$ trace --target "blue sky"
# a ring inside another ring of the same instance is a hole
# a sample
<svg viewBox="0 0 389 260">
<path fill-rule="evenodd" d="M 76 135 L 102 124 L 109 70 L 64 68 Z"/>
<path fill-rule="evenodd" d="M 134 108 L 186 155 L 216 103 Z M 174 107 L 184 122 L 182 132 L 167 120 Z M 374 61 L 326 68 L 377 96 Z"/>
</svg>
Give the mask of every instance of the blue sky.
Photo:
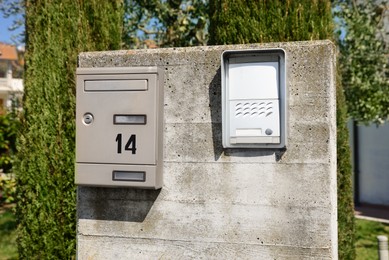
<svg viewBox="0 0 389 260">
<path fill-rule="evenodd" d="M 0 42 L 11 43 L 9 44 L 14 44 L 11 39 L 11 36 L 14 35 L 18 34 L 19 31 L 20 33 L 22 29 L 20 27 L 18 30 L 14 31 L 9 31 L 8 29 L 12 24 L 14 18 L 13 17 L 6 19 L 4 18 L 2 14 L 0 14 Z"/>
</svg>

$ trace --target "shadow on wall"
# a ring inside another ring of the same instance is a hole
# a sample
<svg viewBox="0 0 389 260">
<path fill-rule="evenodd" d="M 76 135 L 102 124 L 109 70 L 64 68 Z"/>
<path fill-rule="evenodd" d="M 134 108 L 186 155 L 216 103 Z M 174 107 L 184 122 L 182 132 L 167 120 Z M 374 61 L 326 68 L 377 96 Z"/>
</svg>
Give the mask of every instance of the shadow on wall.
<svg viewBox="0 0 389 260">
<path fill-rule="evenodd" d="M 147 216 L 157 198 L 161 190 L 131 189 L 133 188 L 113 188 L 91 187 L 79 186 L 77 189 L 77 193 L 78 201 L 82 199 L 82 203 L 78 203 L 77 214 L 78 219 L 108 220 L 115 221 L 138 222 L 143 222 Z"/>
<path fill-rule="evenodd" d="M 214 153 L 214 157 L 215 161 L 218 161 L 223 153 L 224 151 L 224 156 L 247 157 L 256 157 L 274 155 L 276 161 L 280 161 L 282 157 L 286 150 L 286 148 L 280 149 L 259 149 L 241 148 L 223 149 L 222 142 L 222 108 L 221 85 L 221 68 L 219 68 L 216 73 L 209 86 L 209 105 L 211 113 L 212 131 L 213 145 Z"/>
<path fill-rule="evenodd" d="M 213 145 L 214 153 L 214 158 L 217 162 L 223 152 L 222 141 L 222 123 L 221 90 L 221 68 L 219 67 L 209 86 L 209 106 L 211 114 L 212 130 Z"/>
</svg>

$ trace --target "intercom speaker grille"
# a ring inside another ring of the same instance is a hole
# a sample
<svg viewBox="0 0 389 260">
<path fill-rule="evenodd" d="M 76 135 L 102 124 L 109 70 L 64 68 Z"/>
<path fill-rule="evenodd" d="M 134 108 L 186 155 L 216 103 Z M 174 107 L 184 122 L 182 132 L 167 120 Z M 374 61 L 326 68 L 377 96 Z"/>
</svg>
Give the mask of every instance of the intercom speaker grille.
<svg viewBox="0 0 389 260">
<path fill-rule="evenodd" d="M 264 102 L 240 102 L 236 104 L 235 109 L 235 116 L 236 118 L 247 117 L 258 117 L 256 118 L 262 117 L 266 117 L 270 116 L 273 112 L 274 103 L 271 101 L 266 101 Z"/>
</svg>

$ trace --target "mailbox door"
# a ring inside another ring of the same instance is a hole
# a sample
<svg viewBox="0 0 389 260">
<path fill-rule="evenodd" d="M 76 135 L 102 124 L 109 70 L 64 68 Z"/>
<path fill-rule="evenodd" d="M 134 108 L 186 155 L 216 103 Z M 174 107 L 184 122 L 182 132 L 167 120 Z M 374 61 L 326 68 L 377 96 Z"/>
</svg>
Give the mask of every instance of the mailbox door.
<svg viewBox="0 0 389 260">
<path fill-rule="evenodd" d="M 162 187 L 163 153 L 163 71 L 155 67 L 132 67 L 128 68 L 82 68 L 77 70 L 76 139 L 76 171 L 75 180 L 76 184 L 94 186 L 152 188 L 157 189 Z"/>
<path fill-rule="evenodd" d="M 77 162 L 90 163 L 147 164 L 156 164 L 157 106 L 157 79 L 155 74 L 127 74 L 125 75 L 99 75 L 92 78 L 88 77 L 79 77 L 79 91 L 77 97 L 77 112 L 76 116 L 77 124 Z M 85 116 L 93 116 L 93 121 L 89 124 L 85 122 Z M 121 84 L 123 87 L 119 88 Z"/>
</svg>

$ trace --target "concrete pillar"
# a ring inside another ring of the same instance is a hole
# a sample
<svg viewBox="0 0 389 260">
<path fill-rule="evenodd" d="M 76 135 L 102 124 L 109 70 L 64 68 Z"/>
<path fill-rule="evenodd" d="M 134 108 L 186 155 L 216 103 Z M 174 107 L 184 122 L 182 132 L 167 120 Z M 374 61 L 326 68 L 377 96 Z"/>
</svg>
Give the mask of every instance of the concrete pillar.
<svg viewBox="0 0 389 260">
<path fill-rule="evenodd" d="M 386 236 L 380 235 L 381 236 L 377 236 L 378 246 L 378 250 L 379 260 L 389 260 L 388 245 L 388 238 Z"/>
<path fill-rule="evenodd" d="M 78 187 L 78 202 L 77 253 L 78 259 L 315 259 L 337 259 L 336 140 L 335 79 L 336 47 L 329 41 L 299 42 L 139 50 L 129 50 L 83 53 L 79 54 L 79 67 L 159 66 L 165 71 L 164 94 L 164 184 L 161 190 L 147 190 L 120 188 Z M 223 149 L 221 137 L 221 89 L 220 58 L 223 51 L 229 49 L 263 49 L 267 48 L 284 48 L 286 55 L 288 110 L 288 144 L 286 150 L 257 149 Z"/>
</svg>

